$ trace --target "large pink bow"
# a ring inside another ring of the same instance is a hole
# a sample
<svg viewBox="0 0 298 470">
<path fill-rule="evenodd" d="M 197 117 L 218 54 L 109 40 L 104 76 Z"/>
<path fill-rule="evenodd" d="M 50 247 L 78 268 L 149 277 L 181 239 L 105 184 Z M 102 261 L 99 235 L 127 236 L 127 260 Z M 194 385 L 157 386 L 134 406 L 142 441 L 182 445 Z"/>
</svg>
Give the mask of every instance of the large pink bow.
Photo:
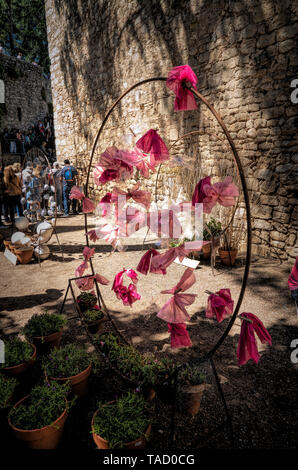
<svg viewBox="0 0 298 470">
<path fill-rule="evenodd" d="M 179 246 L 168 249 L 164 254 L 160 254 L 152 259 L 152 264 L 155 269 L 165 269 L 178 257 L 180 263 L 183 259 L 183 258 L 187 257 L 190 252 L 195 251 L 199 251 L 206 242 L 198 240 L 197 241 L 184 243 Z"/>
<path fill-rule="evenodd" d="M 238 188 L 234 185 L 232 181 L 232 177 L 228 176 L 223 182 L 219 182 L 212 185 L 206 184 L 204 186 L 204 192 L 206 195 L 203 200 L 203 204 L 204 212 L 210 213 L 213 208 L 217 202 L 221 205 L 225 207 L 232 207 L 235 203 L 235 199 L 239 194 Z"/>
<path fill-rule="evenodd" d="M 198 80 L 195 74 L 189 65 L 175 67 L 169 72 L 166 83 L 167 87 L 173 91 L 176 96 L 174 106 L 175 111 L 182 110 L 192 110 L 197 109 L 197 104 L 194 96 L 191 90 L 190 90 L 184 86 L 189 82 L 194 89 L 197 89 L 196 86 Z"/>
<path fill-rule="evenodd" d="M 206 311 L 206 317 L 211 318 L 216 317 L 217 321 L 221 322 L 229 315 L 233 313 L 234 302 L 232 299 L 230 289 L 221 289 L 214 294 L 211 294 L 208 298 L 208 305 Z"/>
<path fill-rule="evenodd" d="M 167 146 L 163 140 L 155 130 L 151 129 L 145 133 L 136 143 L 136 147 L 140 149 L 147 154 L 151 155 L 155 164 L 165 161 L 169 159 L 169 152 Z"/>
<path fill-rule="evenodd" d="M 118 201 L 118 197 L 122 196 L 127 200 L 131 198 L 136 202 L 140 204 L 144 205 L 147 210 L 149 209 L 151 201 L 151 196 L 150 192 L 142 190 L 139 190 L 140 185 L 139 181 L 132 189 L 127 192 L 124 191 L 116 187 L 113 190 L 111 198 L 111 201 L 117 203 Z M 119 200 L 121 201 L 121 197 L 120 198 Z"/>
<path fill-rule="evenodd" d="M 132 306 L 133 303 L 141 298 L 140 294 L 138 293 L 134 284 L 137 284 L 138 280 L 137 274 L 134 270 L 130 269 L 125 269 L 124 267 L 123 271 L 116 274 L 113 284 L 112 289 L 115 293 L 118 299 L 121 299 L 124 305 L 128 305 Z M 124 273 L 132 280 L 133 284 L 131 282 L 127 287 L 123 285 L 123 279 Z"/>
<path fill-rule="evenodd" d="M 94 279 L 96 279 L 99 283 L 103 285 L 106 285 L 110 282 L 105 277 L 99 274 L 95 274 L 94 276 L 89 276 L 81 279 L 77 279 L 76 282 L 77 285 L 81 291 L 88 291 L 94 288 Z"/>
<path fill-rule="evenodd" d="M 94 242 L 95 242 L 100 239 L 104 239 L 107 243 L 111 244 L 114 249 L 122 250 L 124 248 L 123 247 L 120 240 L 121 236 L 126 236 L 126 233 L 121 233 L 120 228 L 118 225 L 104 224 L 104 225 L 96 229 L 88 231 L 87 234 L 90 239 Z"/>
<path fill-rule="evenodd" d="M 87 245 L 85 248 L 84 246 L 83 253 L 84 261 L 76 268 L 75 272 L 75 276 L 77 277 L 81 277 L 88 266 L 88 262 L 94 254 L 95 250 L 94 248 L 90 249 Z"/>
<path fill-rule="evenodd" d="M 194 192 L 192 196 L 192 204 L 194 207 L 196 203 L 202 203 L 204 199 L 206 196 L 204 189 L 204 188 L 206 185 L 210 186 L 211 184 L 211 177 L 209 176 L 200 180 L 197 184 L 195 188 Z"/>
<path fill-rule="evenodd" d="M 157 250 L 153 249 L 149 249 L 142 257 L 140 260 L 136 269 L 141 273 L 147 276 L 148 272 L 157 274 L 161 274 L 165 275 L 166 273 L 166 269 L 161 269 L 153 267 L 152 262 L 152 258 L 156 256 L 159 256 L 159 252 Z"/>
<path fill-rule="evenodd" d="M 88 198 L 84 195 L 77 186 L 73 186 L 70 193 L 70 199 L 82 200 L 83 202 L 83 212 L 85 213 L 89 213 L 94 211 L 95 207 L 94 203 Z"/>
<path fill-rule="evenodd" d="M 177 285 L 170 289 L 161 291 L 161 293 L 166 294 L 174 294 L 166 303 L 157 314 L 158 317 L 169 323 L 183 323 L 190 318 L 185 308 L 185 306 L 191 305 L 195 300 L 196 294 L 180 294 L 180 292 L 183 292 L 192 286 L 196 281 L 193 269 L 187 268 L 181 278 Z"/>
<path fill-rule="evenodd" d="M 135 154 L 139 157 L 139 161 L 135 164 L 136 168 L 140 171 L 141 175 L 145 178 L 149 178 L 150 174 L 149 175 L 149 170 L 150 170 L 154 172 L 157 163 L 152 155 L 149 155 L 143 152 L 135 146 L 134 150 Z"/>
<path fill-rule="evenodd" d="M 104 184 L 109 181 L 123 181 L 132 176 L 133 172 L 133 165 L 138 161 L 138 157 L 136 156 L 134 152 L 129 152 L 117 149 L 115 146 L 106 149 L 101 156 L 99 161 L 97 165 L 95 166 L 93 175 L 95 183 L 99 185 Z"/>
<path fill-rule="evenodd" d="M 170 332 L 171 336 L 171 347 L 172 349 L 176 348 L 185 347 L 191 347 L 192 343 L 189 336 L 186 325 L 185 323 L 168 323 L 168 331 Z"/>
<path fill-rule="evenodd" d="M 255 332 L 258 336 L 260 340 L 263 344 L 267 342 L 272 346 L 272 341 L 271 337 L 269 333 L 257 316 L 251 313 L 244 312 L 239 316 L 252 320 L 252 323 L 242 320 L 241 330 L 238 345 L 237 352 L 237 356 L 239 365 L 244 365 L 250 358 L 257 364 L 260 358 L 257 346 L 256 339 L 254 333 Z"/>
</svg>

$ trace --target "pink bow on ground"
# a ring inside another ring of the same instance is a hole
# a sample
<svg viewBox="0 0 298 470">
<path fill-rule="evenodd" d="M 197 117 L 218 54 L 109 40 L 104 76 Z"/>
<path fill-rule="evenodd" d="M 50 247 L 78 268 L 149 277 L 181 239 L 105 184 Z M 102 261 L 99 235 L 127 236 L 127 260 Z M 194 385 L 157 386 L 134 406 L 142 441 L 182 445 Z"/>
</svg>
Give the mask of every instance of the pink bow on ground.
<svg viewBox="0 0 298 470">
<path fill-rule="evenodd" d="M 157 250 L 153 249 L 149 249 L 142 257 L 140 260 L 138 265 L 136 269 L 141 273 L 147 276 L 148 272 L 157 274 L 161 274 L 165 275 L 166 273 L 166 269 L 164 269 L 154 268 L 152 264 L 152 258 L 156 256 L 159 256 L 159 252 Z"/>
<path fill-rule="evenodd" d="M 168 323 L 168 330 L 171 335 L 171 347 L 172 349 L 176 348 L 185 347 L 191 347 L 192 343 L 189 336 L 186 325 L 185 323 L 175 323 L 177 324 Z"/>
<path fill-rule="evenodd" d="M 181 278 L 177 285 L 170 289 L 161 291 L 161 293 L 166 294 L 174 294 L 166 303 L 157 314 L 157 318 L 158 317 L 169 323 L 183 323 L 190 318 L 185 308 L 185 306 L 191 305 L 195 300 L 196 294 L 181 294 L 178 292 L 183 292 L 192 286 L 196 281 L 193 269 L 187 268 Z"/>
<path fill-rule="evenodd" d="M 158 164 L 169 159 L 169 152 L 167 146 L 163 140 L 155 130 L 151 129 L 145 133 L 136 143 L 136 147 L 140 149 L 144 152 L 152 157 L 151 163 Z"/>
<path fill-rule="evenodd" d="M 195 188 L 194 192 L 192 196 L 192 204 L 194 207 L 196 203 L 202 203 L 204 199 L 206 196 L 204 189 L 204 188 L 206 185 L 210 186 L 211 184 L 211 177 L 209 176 L 200 180 L 197 184 Z"/>
<path fill-rule="evenodd" d="M 142 297 L 138 293 L 134 284 L 137 284 L 138 281 L 137 274 L 134 270 L 130 269 L 126 269 L 124 268 L 122 272 L 117 273 L 114 280 L 112 288 L 116 294 L 117 298 L 122 300 L 123 304 L 132 306 L 135 301 L 140 299 Z M 123 285 L 123 279 L 124 273 L 132 280 L 133 284 L 131 282 L 128 287 Z"/>
<path fill-rule="evenodd" d="M 88 266 L 88 262 L 94 254 L 95 250 L 94 248 L 92 249 L 90 249 L 87 245 L 85 248 L 84 246 L 83 253 L 84 261 L 76 268 L 75 272 L 75 276 L 78 277 L 83 276 L 83 274 L 87 268 Z"/>
<path fill-rule="evenodd" d="M 269 333 L 257 316 L 251 313 L 244 312 L 239 316 L 252 320 L 252 323 L 242 320 L 241 329 L 238 345 L 237 352 L 237 356 L 239 365 L 244 365 L 250 358 L 257 364 L 260 358 L 257 346 L 256 339 L 254 333 L 255 332 L 258 336 L 260 340 L 263 344 L 267 342 L 272 346 L 272 341 L 271 337 Z"/>
<path fill-rule="evenodd" d="M 83 206 L 83 212 L 85 213 L 89 213 L 94 211 L 95 207 L 94 203 L 81 192 L 77 186 L 73 186 L 70 193 L 70 199 L 82 200 Z"/>
<path fill-rule="evenodd" d="M 198 80 L 195 74 L 189 65 L 175 67 L 169 72 L 166 83 L 167 87 L 173 91 L 176 96 L 174 106 L 175 111 L 182 110 L 192 110 L 197 109 L 197 104 L 194 96 L 192 92 L 184 86 L 189 82 L 193 88 L 197 90 L 196 85 Z"/>
<path fill-rule="evenodd" d="M 136 202 L 143 205 L 148 210 L 150 206 L 151 200 L 151 196 L 150 192 L 142 190 L 139 190 L 140 185 L 139 181 L 132 189 L 127 192 L 124 191 L 118 188 L 114 188 L 112 193 L 111 200 L 114 204 L 115 203 L 121 202 L 122 198 L 123 199 L 122 203 L 131 198 Z M 120 197 L 122 196 L 123 198 Z"/>
<path fill-rule="evenodd" d="M 234 302 L 232 299 L 230 289 L 221 289 L 214 294 L 211 294 L 208 298 L 208 305 L 206 311 L 206 317 L 211 318 L 216 318 L 218 322 L 222 322 L 225 318 L 233 313 Z"/>
<path fill-rule="evenodd" d="M 223 182 L 219 182 L 212 185 L 206 184 L 204 186 L 204 192 L 206 195 L 203 200 L 203 204 L 204 212 L 210 213 L 213 208 L 217 202 L 221 205 L 225 207 L 232 207 L 235 203 L 235 199 L 239 194 L 238 188 L 234 185 L 232 181 L 232 177 L 228 176 Z"/>
<path fill-rule="evenodd" d="M 94 279 L 96 279 L 99 283 L 103 285 L 106 285 L 110 282 L 105 277 L 99 274 L 95 274 L 94 276 L 89 276 L 85 278 L 81 279 L 77 279 L 76 282 L 77 285 L 81 291 L 88 291 L 94 288 Z"/>
</svg>

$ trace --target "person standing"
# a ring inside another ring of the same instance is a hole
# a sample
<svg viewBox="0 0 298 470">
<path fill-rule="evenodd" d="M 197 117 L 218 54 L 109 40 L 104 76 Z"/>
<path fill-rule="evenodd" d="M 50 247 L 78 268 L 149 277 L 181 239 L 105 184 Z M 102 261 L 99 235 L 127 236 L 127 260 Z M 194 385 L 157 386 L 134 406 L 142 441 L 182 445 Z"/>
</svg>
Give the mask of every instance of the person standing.
<svg viewBox="0 0 298 470">
<path fill-rule="evenodd" d="M 64 160 L 64 166 L 61 171 L 60 176 L 61 174 L 61 179 L 63 190 L 63 198 L 64 212 L 63 217 L 68 217 L 69 215 L 70 202 L 72 202 L 72 214 L 79 214 L 76 210 L 76 200 L 74 199 L 70 200 L 70 193 L 72 188 L 76 183 L 76 177 L 78 173 L 75 167 L 71 165 L 69 159 Z"/>
<path fill-rule="evenodd" d="M 54 162 L 53 164 L 52 175 L 55 183 L 56 195 L 57 208 L 58 212 L 62 212 L 63 204 L 62 195 L 63 193 L 61 180 L 60 176 L 61 172 L 61 169 L 58 162 Z"/>
<path fill-rule="evenodd" d="M 6 198 L 7 203 L 9 211 L 10 219 L 10 223 L 14 225 L 15 217 L 15 213 L 17 204 L 19 208 L 19 214 L 23 216 L 22 206 L 20 203 L 21 194 L 22 192 L 21 183 L 15 172 L 14 168 L 11 166 L 7 166 L 4 170 L 4 179 Z M 10 224 L 9 223 L 6 219 L 6 224 Z"/>
</svg>

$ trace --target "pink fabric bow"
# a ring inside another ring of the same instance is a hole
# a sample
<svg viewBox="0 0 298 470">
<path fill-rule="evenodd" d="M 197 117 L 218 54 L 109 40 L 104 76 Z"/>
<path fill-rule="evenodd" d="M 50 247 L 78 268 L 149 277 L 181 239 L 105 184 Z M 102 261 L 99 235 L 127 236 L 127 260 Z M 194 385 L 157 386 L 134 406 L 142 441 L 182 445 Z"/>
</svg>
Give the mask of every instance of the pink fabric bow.
<svg viewBox="0 0 298 470">
<path fill-rule="evenodd" d="M 239 194 L 238 188 L 234 185 L 232 181 L 232 177 L 229 176 L 222 182 L 215 183 L 214 185 L 204 184 L 204 192 L 206 195 L 203 200 L 203 204 L 204 212 L 210 213 L 213 208 L 217 202 L 221 205 L 225 207 L 232 207 L 235 203 L 235 199 Z"/>
<path fill-rule="evenodd" d="M 186 325 L 185 323 L 175 323 L 177 324 L 168 323 L 168 330 L 171 335 L 171 347 L 172 349 L 176 348 L 185 347 L 191 347 L 192 343 L 189 336 Z"/>
<path fill-rule="evenodd" d="M 153 171 L 154 173 L 156 164 L 156 162 L 153 156 L 151 155 L 146 154 L 136 147 L 134 149 L 135 154 L 139 157 L 139 161 L 135 164 L 136 168 L 140 171 L 141 175 L 145 178 L 149 178 L 150 174 L 149 175 L 149 170 Z"/>
<path fill-rule="evenodd" d="M 130 199 L 131 198 L 136 202 L 140 204 L 144 205 L 147 210 L 149 209 L 151 201 L 151 196 L 150 192 L 142 190 L 139 190 L 140 185 L 139 181 L 132 189 L 127 192 L 124 191 L 116 187 L 113 190 L 111 198 L 111 201 L 117 203 L 118 201 L 118 197 L 121 196 L 125 196 L 126 200 Z"/>
<path fill-rule="evenodd" d="M 187 257 L 189 253 L 195 250 L 200 250 L 204 244 L 204 242 L 199 240 L 197 241 L 184 243 L 179 246 L 171 248 L 164 253 L 157 256 L 152 259 L 152 264 L 155 269 L 165 269 L 178 257 L 180 262 L 186 257 Z"/>
<path fill-rule="evenodd" d="M 136 156 L 134 152 L 128 152 L 120 150 L 114 146 L 106 149 L 101 156 L 98 164 L 95 166 L 93 174 L 94 180 L 96 184 L 100 185 L 110 181 L 123 181 L 132 176 L 133 172 L 133 165 L 138 161 L 138 157 Z"/>
<path fill-rule="evenodd" d="M 90 249 L 87 245 L 85 248 L 84 246 L 83 253 L 84 261 L 76 268 L 75 272 L 75 276 L 77 277 L 81 277 L 87 268 L 88 266 L 88 262 L 94 254 L 95 250 L 94 248 L 92 249 Z"/>
<path fill-rule="evenodd" d="M 208 298 L 208 305 L 206 311 L 206 317 L 211 318 L 215 317 L 220 324 L 225 318 L 233 313 L 234 302 L 232 299 L 230 289 L 221 289 L 214 294 L 211 294 Z"/>
<path fill-rule="evenodd" d="M 165 143 L 156 131 L 151 129 L 145 133 L 136 143 L 136 147 L 140 149 L 147 154 L 149 154 L 154 159 L 151 161 L 151 165 L 154 161 L 155 164 L 165 161 L 169 159 L 169 152 Z"/>
<path fill-rule="evenodd" d="M 204 199 L 206 196 L 204 189 L 205 185 L 211 186 L 211 177 L 209 176 L 200 180 L 197 184 L 195 188 L 194 192 L 192 196 L 192 204 L 194 207 L 196 203 L 202 203 Z"/>
<path fill-rule="evenodd" d="M 298 289 L 298 257 L 296 257 L 296 260 L 293 266 L 290 274 L 288 280 L 288 286 L 290 290 L 294 290 Z"/>
<path fill-rule="evenodd" d="M 94 203 L 81 192 L 77 186 L 73 186 L 70 193 L 70 199 L 82 200 L 83 202 L 83 212 L 85 213 L 89 213 L 94 211 L 95 207 Z"/>
<path fill-rule="evenodd" d="M 81 279 L 77 279 L 76 282 L 77 285 L 81 291 L 88 291 L 94 288 L 94 279 L 96 279 L 99 283 L 103 285 L 106 285 L 110 282 L 105 277 L 99 274 L 95 274 L 94 276 L 89 276 L 85 278 Z"/>
<path fill-rule="evenodd" d="M 257 316 L 251 313 L 244 312 L 239 316 L 252 320 L 252 323 L 242 320 L 241 330 L 238 345 L 237 352 L 237 356 L 239 365 L 244 365 L 250 358 L 257 364 L 260 358 L 257 346 L 256 339 L 254 333 L 255 332 L 258 336 L 260 340 L 263 344 L 267 342 L 272 346 L 272 341 L 271 337 L 269 333 Z"/>
<path fill-rule="evenodd" d="M 181 278 L 177 285 L 170 289 L 161 291 L 161 293 L 166 294 L 174 294 L 166 303 L 157 314 L 157 318 L 158 317 L 169 323 L 183 323 L 190 318 L 185 308 L 185 306 L 191 305 L 195 300 L 196 294 L 181 294 L 178 292 L 183 292 L 192 286 L 196 281 L 193 269 L 187 268 Z"/>
<path fill-rule="evenodd" d="M 110 224 L 104 224 L 104 225 L 96 229 L 88 231 L 87 234 L 91 241 L 95 242 L 100 239 L 104 239 L 107 243 L 111 244 L 114 249 L 116 249 L 120 250 L 123 248 L 120 239 L 121 236 L 126 236 L 126 234 L 122 234 L 120 233 L 120 229 L 118 225 L 113 226 Z"/>
<path fill-rule="evenodd" d="M 117 273 L 114 280 L 112 288 L 116 294 L 117 298 L 122 300 L 123 304 L 132 306 L 133 303 L 141 298 L 140 294 L 138 293 L 134 284 L 137 284 L 138 280 L 137 274 L 134 270 L 130 269 L 126 269 L 124 268 L 122 272 Z M 128 287 L 123 285 L 123 279 L 124 273 L 132 280 L 133 284 L 131 282 Z"/>
<path fill-rule="evenodd" d="M 153 267 L 152 262 L 152 258 L 156 256 L 159 256 L 159 252 L 157 250 L 153 249 L 149 249 L 142 257 L 139 262 L 137 267 L 137 271 L 147 276 L 148 272 L 157 274 L 161 274 L 165 275 L 166 273 L 166 269 L 161 269 Z"/>
<path fill-rule="evenodd" d="M 189 65 L 175 67 L 169 72 L 166 83 L 167 87 L 173 91 L 176 96 L 174 106 L 175 111 L 182 110 L 192 110 L 197 109 L 197 104 L 195 98 L 193 94 L 185 85 L 189 82 L 194 89 L 197 89 L 196 86 L 198 80 L 195 74 Z"/>
<path fill-rule="evenodd" d="M 111 203 L 112 193 L 110 192 L 108 192 L 100 201 L 98 204 L 98 207 L 103 210 L 102 211 L 101 216 L 104 217 L 107 215 L 109 215 L 111 212 Z"/>
</svg>

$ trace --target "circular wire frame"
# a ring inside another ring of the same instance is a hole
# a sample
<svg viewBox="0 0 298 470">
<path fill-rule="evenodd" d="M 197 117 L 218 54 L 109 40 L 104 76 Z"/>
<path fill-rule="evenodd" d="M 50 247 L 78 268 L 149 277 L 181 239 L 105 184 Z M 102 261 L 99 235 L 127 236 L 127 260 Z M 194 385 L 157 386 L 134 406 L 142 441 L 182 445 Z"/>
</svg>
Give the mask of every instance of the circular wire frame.
<svg viewBox="0 0 298 470">
<path fill-rule="evenodd" d="M 225 330 L 219 339 L 213 347 L 198 360 L 201 362 L 213 356 L 213 355 L 222 344 L 229 333 L 238 315 L 247 285 L 251 258 L 251 240 L 252 236 L 251 225 L 251 215 L 249 197 L 247 186 L 243 169 L 240 158 L 233 140 L 223 120 L 219 114 L 204 96 L 200 94 L 197 90 L 190 86 L 186 86 L 195 96 L 198 100 L 205 104 L 216 120 L 226 137 L 230 146 L 239 175 L 244 196 L 244 200 L 246 211 L 246 229 L 247 233 L 246 240 L 246 248 L 245 267 L 240 291 L 234 312 Z M 85 196 L 88 197 L 88 187 L 91 167 L 98 142 L 106 123 L 113 111 L 124 97 L 136 88 L 151 82 L 158 81 L 166 82 L 167 77 L 153 77 L 136 83 L 123 93 L 113 104 L 106 114 L 94 140 L 93 146 L 91 150 L 85 187 Z M 87 234 L 88 229 L 87 214 L 85 214 L 85 225 L 86 243 L 89 247 L 89 240 Z"/>
</svg>

